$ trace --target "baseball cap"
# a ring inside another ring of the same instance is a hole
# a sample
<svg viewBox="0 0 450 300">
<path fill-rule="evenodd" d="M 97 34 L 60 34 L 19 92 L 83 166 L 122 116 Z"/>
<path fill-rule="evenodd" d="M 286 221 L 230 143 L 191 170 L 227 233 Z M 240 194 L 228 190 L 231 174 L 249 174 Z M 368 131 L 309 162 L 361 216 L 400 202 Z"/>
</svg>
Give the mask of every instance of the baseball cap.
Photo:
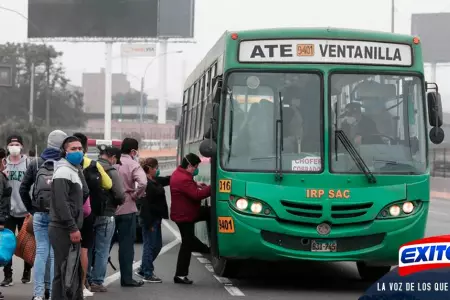
<svg viewBox="0 0 450 300">
<path fill-rule="evenodd" d="M 120 159 L 121 155 L 121 153 L 120 149 L 117 148 L 112 146 L 103 145 L 99 145 L 98 148 L 100 152 L 100 155 L 106 155 L 110 157 L 116 157 L 117 161 L 117 164 L 121 165 Z"/>
<path fill-rule="evenodd" d="M 10 144 L 12 142 L 17 142 L 21 144 L 22 146 L 23 144 L 23 138 L 19 135 L 10 135 L 7 139 L 7 144 Z"/>
</svg>

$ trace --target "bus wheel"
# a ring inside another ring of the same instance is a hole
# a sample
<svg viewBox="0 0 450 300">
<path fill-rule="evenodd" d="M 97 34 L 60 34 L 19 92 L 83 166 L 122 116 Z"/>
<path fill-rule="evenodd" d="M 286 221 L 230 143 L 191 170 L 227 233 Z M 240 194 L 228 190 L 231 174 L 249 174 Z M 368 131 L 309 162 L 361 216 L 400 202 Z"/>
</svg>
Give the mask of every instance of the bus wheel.
<svg viewBox="0 0 450 300">
<path fill-rule="evenodd" d="M 212 258 L 212 262 L 214 270 L 214 271 L 218 276 L 222 277 L 231 278 L 235 278 L 237 275 L 239 271 L 238 263 L 235 261 L 230 260 L 223 258 L 213 256 Z"/>
<path fill-rule="evenodd" d="M 360 276 L 363 280 L 368 281 L 376 281 L 382 277 L 390 271 L 391 267 L 392 266 L 369 266 L 363 262 L 357 262 L 357 268 Z"/>
</svg>

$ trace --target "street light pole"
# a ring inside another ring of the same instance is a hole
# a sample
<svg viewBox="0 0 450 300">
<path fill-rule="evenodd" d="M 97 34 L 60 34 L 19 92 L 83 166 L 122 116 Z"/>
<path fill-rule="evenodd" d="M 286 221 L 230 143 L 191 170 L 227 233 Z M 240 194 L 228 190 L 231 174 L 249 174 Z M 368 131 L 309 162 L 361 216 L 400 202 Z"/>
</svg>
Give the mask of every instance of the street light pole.
<svg viewBox="0 0 450 300">
<path fill-rule="evenodd" d="M 391 0 L 391 32 L 394 33 L 395 31 L 395 0 Z"/>
</svg>

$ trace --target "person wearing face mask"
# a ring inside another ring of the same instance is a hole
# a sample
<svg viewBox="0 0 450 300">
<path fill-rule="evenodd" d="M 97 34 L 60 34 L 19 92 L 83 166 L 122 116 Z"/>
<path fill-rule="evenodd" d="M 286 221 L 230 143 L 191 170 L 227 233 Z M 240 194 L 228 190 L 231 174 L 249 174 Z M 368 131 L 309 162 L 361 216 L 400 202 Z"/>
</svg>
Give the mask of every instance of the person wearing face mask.
<svg viewBox="0 0 450 300">
<path fill-rule="evenodd" d="M 209 253 L 210 251 L 209 247 L 202 243 L 195 235 L 195 223 L 201 221 L 209 221 L 210 214 L 208 208 L 201 205 L 201 201 L 211 196 L 211 186 L 197 183 L 193 179 L 199 172 L 198 168 L 201 161 L 197 154 L 189 153 L 183 159 L 181 163 L 173 173 L 170 180 L 171 204 L 170 218 L 176 223 L 179 229 L 182 241 L 178 256 L 177 264 L 174 282 L 180 284 L 191 284 L 193 283 L 188 277 L 189 268 L 192 252 Z"/>
<path fill-rule="evenodd" d="M 83 159 L 81 163 L 81 167 L 84 172 L 94 171 L 95 175 L 100 174 L 100 178 L 94 182 L 88 181 L 90 192 L 89 199 L 86 205 L 90 205 L 90 201 L 95 201 L 96 195 L 92 191 L 96 191 L 100 188 L 109 191 L 112 187 L 112 181 L 100 163 L 91 160 L 86 154 L 88 150 L 88 138 L 83 133 L 77 132 L 72 135 L 79 139 L 83 147 Z M 84 296 L 93 296 L 89 286 L 86 281 L 89 261 L 88 256 L 88 251 L 93 247 L 94 241 L 94 213 L 90 213 L 91 209 L 88 209 L 88 214 L 84 216 L 83 227 L 81 230 L 82 237 L 81 248 L 81 259 L 84 273 L 83 274 L 83 283 L 85 283 L 86 287 L 83 291 Z M 92 165 L 93 169 L 89 169 Z M 87 178 L 88 174 L 84 176 Z"/>
<path fill-rule="evenodd" d="M 353 143 L 357 145 L 366 144 L 374 144 L 383 143 L 381 137 L 377 136 L 379 133 L 375 123 L 372 119 L 368 117 L 363 114 L 361 108 L 361 104 L 356 102 L 352 102 L 346 105 L 345 113 L 342 115 L 345 119 L 342 125 L 342 129 Z"/>
<path fill-rule="evenodd" d="M 10 135 L 7 140 L 7 148 L 9 155 L 6 159 L 6 171 L 8 175 L 9 182 L 12 188 L 10 217 L 4 226 L 14 232 L 16 232 L 16 229 L 20 231 L 26 216 L 28 215 L 28 211 L 20 195 L 20 186 L 27 170 L 29 163 L 27 156 L 21 154 L 23 147 L 23 138 L 19 135 Z M 0 284 L 2 286 L 13 286 L 13 277 L 12 262 L 11 262 L 4 267 L 4 280 Z M 31 265 L 24 262 L 24 269 L 22 279 L 22 283 L 29 283 L 31 280 Z"/>
<path fill-rule="evenodd" d="M 121 278 L 121 285 L 125 287 L 141 287 L 144 283 L 142 280 L 138 281 L 133 279 L 133 269 L 132 267 L 134 255 L 134 243 L 136 236 L 136 212 L 137 214 L 136 200 L 143 196 L 147 183 L 147 178 L 145 173 L 139 163 L 139 158 L 138 154 L 139 144 L 137 140 L 133 138 L 125 138 L 122 143 L 121 148 L 121 165 L 116 166 L 123 183 L 125 194 L 125 199 L 124 204 L 118 207 L 116 211 L 116 219 L 117 237 L 119 245 L 119 258 Z"/>
<path fill-rule="evenodd" d="M 143 245 L 142 262 L 139 271 L 135 274 L 142 277 L 144 282 L 155 283 L 159 283 L 163 281 L 155 275 L 153 262 L 157 257 L 162 247 L 162 240 L 161 223 L 162 219 L 168 219 L 168 207 L 166 199 L 164 187 L 169 185 L 170 181 L 170 176 L 159 177 L 160 173 L 157 159 L 153 158 L 146 158 L 140 163 L 147 176 L 148 180 L 145 197 L 139 199 L 140 205 L 139 220 L 142 229 Z"/>
<path fill-rule="evenodd" d="M 6 160 L 7 154 L 6 149 L 0 148 L 0 230 L 4 228 L 6 222 L 10 216 L 10 206 L 11 194 L 12 190 L 9 184 L 7 176 L 5 172 L 6 166 Z M 0 292 L 0 300 L 4 300 L 4 295 Z"/>
<path fill-rule="evenodd" d="M 83 225 L 83 203 L 85 196 L 83 179 L 81 178 L 82 174 L 79 167 L 83 159 L 83 147 L 79 139 L 73 136 L 69 136 L 63 142 L 61 146 L 61 159 L 55 163 L 55 168 L 52 180 L 52 196 L 50 206 L 49 239 L 54 252 L 54 275 L 52 286 L 51 299 L 65 299 L 69 300 L 66 294 L 63 265 L 67 259 L 70 249 L 73 244 L 80 244 L 82 238 L 80 231 Z M 77 284 L 78 288 L 75 292 L 74 290 L 72 299 L 76 300 L 83 299 L 82 269 L 80 264 L 77 268 L 74 280 Z"/>
<path fill-rule="evenodd" d="M 108 200 L 101 212 L 95 214 L 93 229 L 94 233 L 94 242 L 93 247 L 89 249 L 89 261 L 87 277 L 91 292 L 106 292 L 107 288 L 103 285 L 106 273 L 109 254 L 109 250 L 112 238 L 115 231 L 115 212 L 118 206 L 123 204 L 124 198 L 123 183 L 114 165 L 120 165 L 121 154 L 119 149 L 114 147 L 102 145 L 99 148 L 99 159 L 98 161 L 110 177 L 113 183 L 112 187 L 108 195 Z"/>
</svg>

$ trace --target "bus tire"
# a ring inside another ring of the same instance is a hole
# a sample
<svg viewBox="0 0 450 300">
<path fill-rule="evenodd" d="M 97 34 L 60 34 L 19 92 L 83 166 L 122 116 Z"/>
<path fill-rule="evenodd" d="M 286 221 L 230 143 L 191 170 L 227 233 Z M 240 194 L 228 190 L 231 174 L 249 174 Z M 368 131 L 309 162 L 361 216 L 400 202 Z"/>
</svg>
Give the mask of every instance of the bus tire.
<svg viewBox="0 0 450 300">
<path fill-rule="evenodd" d="M 391 268 L 391 266 L 368 266 L 366 263 L 362 262 L 357 262 L 357 266 L 358 272 L 362 280 L 367 281 L 376 281 L 378 280 L 389 272 Z"/>
<path fill-rule="evenodd" d="M 212 263 L 214 270 L 215 274 L 221 277 L 231 278 L 235 278 L 237 275 L 239 271 L 238 262 L 227 259 L 213 256 L 212 259 Z"/>
</svg>

